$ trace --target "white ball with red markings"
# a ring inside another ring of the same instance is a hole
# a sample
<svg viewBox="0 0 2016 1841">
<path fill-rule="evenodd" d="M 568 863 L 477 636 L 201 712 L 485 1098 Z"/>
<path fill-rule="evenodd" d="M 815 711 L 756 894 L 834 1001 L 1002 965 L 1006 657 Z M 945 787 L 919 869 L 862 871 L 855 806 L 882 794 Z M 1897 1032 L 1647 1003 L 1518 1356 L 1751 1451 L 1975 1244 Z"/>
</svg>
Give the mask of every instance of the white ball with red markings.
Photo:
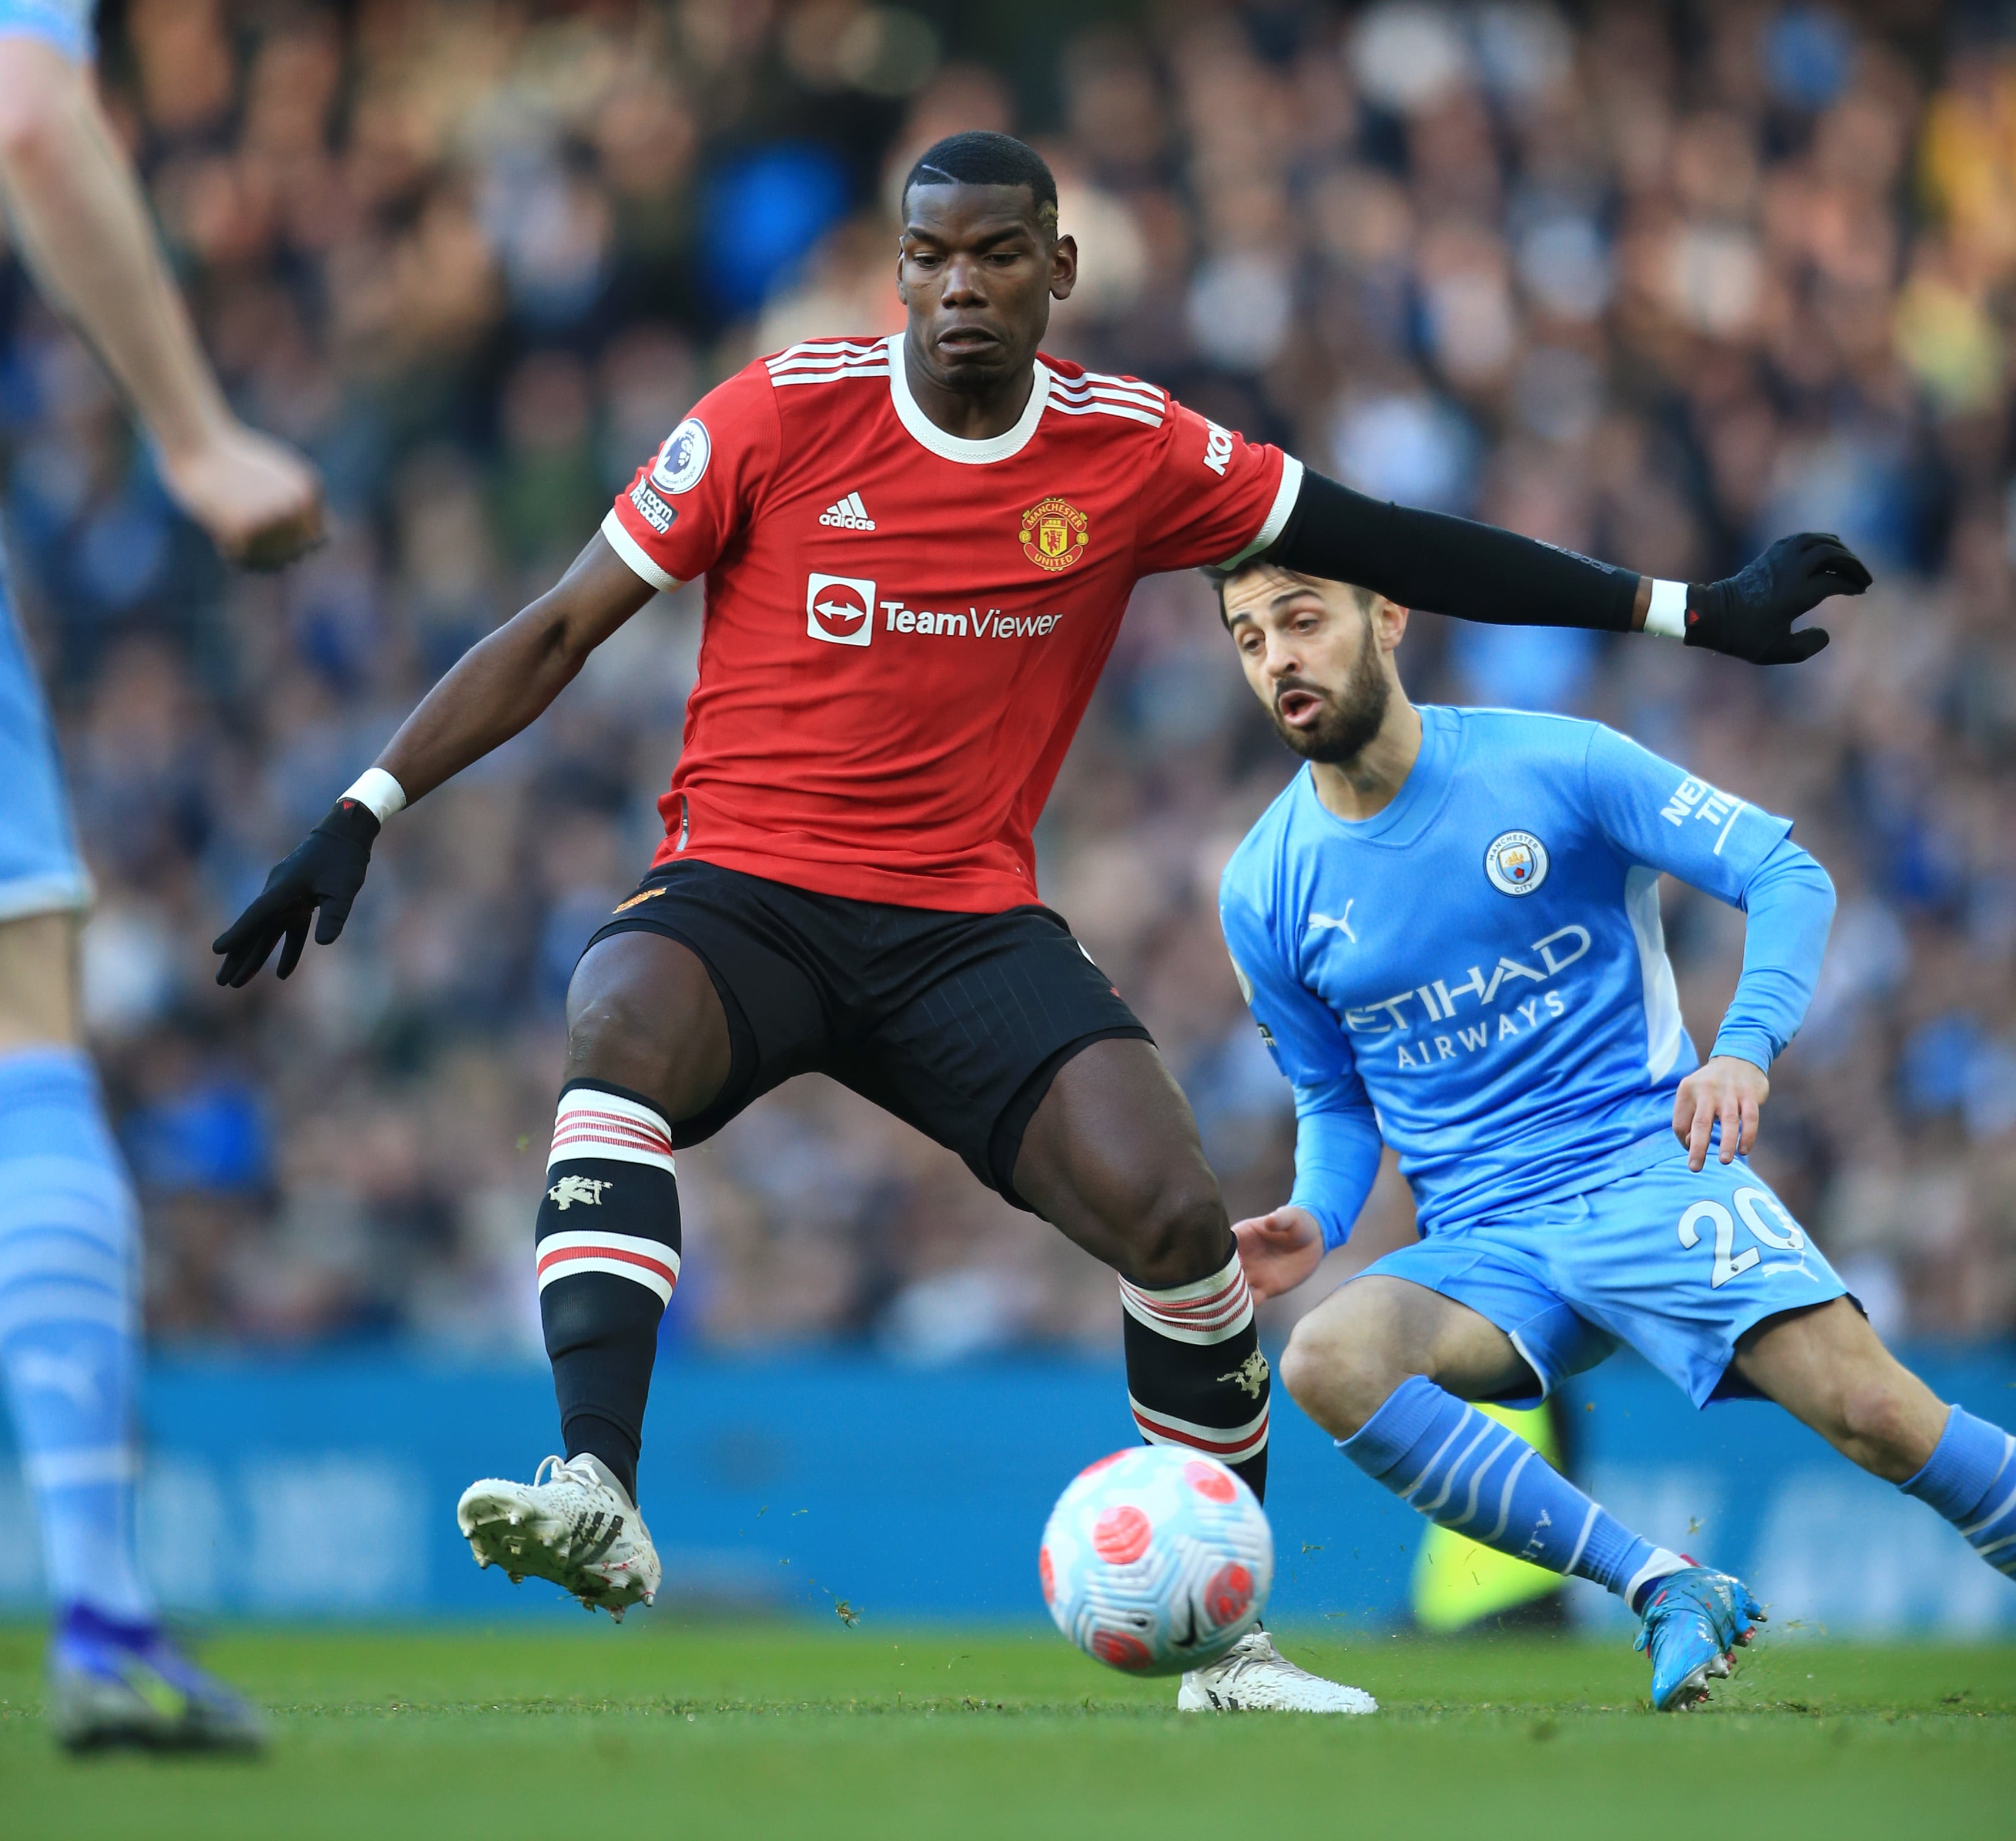
<svg viewBox="0 0 2016 1841">
<path fill-rule="evenodd" d="M 1045 1599 L 1060 1631 L 1090 1656 L 1125 1672 L 1146 1675 L 1172 1674 L 1205 1666 L 1223 1655 L 1259 1623 L 1271 1587 L 1274 1561 L 1271 1526 L 1252 1490 L 1222 1462 L 1181 1447 L 1147 1445 L 1116 1453 L 1085 1468 L 1067 1486 L 1049 1518 L 1038 1560 Z"/>
</svg>

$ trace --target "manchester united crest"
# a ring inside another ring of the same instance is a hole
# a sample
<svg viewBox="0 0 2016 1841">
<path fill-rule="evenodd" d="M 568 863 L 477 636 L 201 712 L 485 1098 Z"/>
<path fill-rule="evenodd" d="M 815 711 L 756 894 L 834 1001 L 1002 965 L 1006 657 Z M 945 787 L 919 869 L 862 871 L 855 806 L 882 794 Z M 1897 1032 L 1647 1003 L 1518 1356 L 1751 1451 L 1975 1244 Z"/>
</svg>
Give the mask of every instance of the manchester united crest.
<svg viewBox="0 0 2016 1841">
<path fill-rule="evenodd" d="M 1088 519 L 1081 511 L 1064 499 L 1053 497 L 1044 499 L 1024 513 L 1021 522 L 1021 539 L 1024 555 L 1039 567 L 1049 572 L 1061 571 L 1078 561 L 1089 544 Z"/>
</svg>

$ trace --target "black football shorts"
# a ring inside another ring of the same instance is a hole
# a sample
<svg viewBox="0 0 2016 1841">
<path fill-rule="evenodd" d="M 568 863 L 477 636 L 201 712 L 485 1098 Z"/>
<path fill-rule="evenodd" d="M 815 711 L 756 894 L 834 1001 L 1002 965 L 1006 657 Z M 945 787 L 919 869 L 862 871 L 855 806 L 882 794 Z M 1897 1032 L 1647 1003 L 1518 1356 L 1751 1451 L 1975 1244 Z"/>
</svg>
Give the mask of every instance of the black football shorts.
<svg viewBox="0 0 2016 1841">
<path fill-rule="evenodd" d="M 1088 1043 L 1106 1038 L 1152 1038 L 1057 913 L 1035 904 L 984 914 L 937 912 L 815 893 L 692 859 L 654 870 L 589 942 L 628 931 L 654 931 L 689 947 L 706 965 L 725 1011 L 733 1048 L 730 1075 L 720 1095 L 704 1112 L 671 1126 L 675 1148 L 704 1142 L 759 1096 L 801 1073 L 825 1073 L 959 1155 L 979 1179 L 1022 1208 L 1011 1179 L 1024 1131 L 1059 1068 Z"/>
</svg>

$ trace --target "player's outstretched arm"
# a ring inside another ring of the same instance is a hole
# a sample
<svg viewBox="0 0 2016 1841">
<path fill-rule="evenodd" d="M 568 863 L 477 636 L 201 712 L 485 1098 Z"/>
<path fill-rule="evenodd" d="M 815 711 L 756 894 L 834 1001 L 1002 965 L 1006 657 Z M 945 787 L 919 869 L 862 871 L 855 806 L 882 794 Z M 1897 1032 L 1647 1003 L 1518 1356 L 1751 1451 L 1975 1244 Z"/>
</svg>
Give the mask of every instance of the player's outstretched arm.
<svg viewBox="0 0 2016 1841">
<path fill-rule="evenodd" d="M 1679 1083 L 1672 1124 L 1694 1171 L 1704 1169 L 1714 1136 L 1723 1165 L 1752 1149 L 1770 1086 L 1766 1072 L 1798 1030 L 1816 987 L 1836 902 L 1832 883 L 1821 864 L 1790 838 L 1791 822 L 1717 788 L 1612 730 L 1589 726 L 1583 775 L 1591 811 L 1619 863 L 1659 870 L 1744 912 L 1746 920 L 1742 971 L 1706 1062 Z M 1665 1004 L 1673 1055 L 1680 1045 L 1679 1010 L 1669 988 Z"/>
<path fill-rule="evenodd" d="M 394 736 L 374 765 L 398 780 L 408 804 L 418 799 L 527 727 L 578 673 L 589 655 L 639 611 L 655 593 L 598 533 L 591 539 L 554 587 L 463 654 L 435 686 Z"/>
<path fill-rule="evenodd" d="M 213 943 L 221 959 L 217 982 L 236 989 L 248 982 L 284 940 L 276 975 L 286 978 L 300 960 L 312 920 L 317 944 L 330 945 L 339 936 L 366 874 L 371 848 L 384 817 L 421 797 L 521 731 L 538 716 L 580 670 L 589 654 L 641 608 L 653 593 L 597 534 L 553 589 L 463 655 L 404 724 L 371 769 L 269 877 L 265 889 Z"/>
<path fill-rule="evenodd" d="M 1793 629 L 1793 623 L 1832 595 L 1860 595 L 1872 582 L 1869 571 L 1837 537 L 1808 532 L 1780 539 L 1732 578 L 1707 583 L 1662 582 L 1474 521 L 1374 500 L 1310 471 L 1269 558 L 1301 573 L 1365 585 L 1402 605 L 1484 622 L 1650 632 L 1759 664 L 1798 663 L 1824 647 L 1829 636 L 1822 629 Z"/>
<path fill-rule="evenodd" d="M 1221 922 L 1236 978 L 1273 1060 L 1293 1086 L 1297 1115 L 1294 1187 L 1288 1202 L 1268 1215 L 1235 1223 L 1234 1231 L 1249 1285 L 1258 1299 L 1280 1295 L 1307 1281 L 1330 1247 L 1344 1245 L 1372 1188 L 1380 1168 L 1382 1146 L 1374 1110 L 1358 1075 L 1348 1037 L 1322 997 L 1301 981 L 1280 936 L 1280 914 L 1269 897 L 1265 878 L 1256 887 L 1243 851 L 1226 868 L 1219 892 Z"/>
<path fill-rule="evenodd" d="M 106 120 L 89 70 L 40 38 L 0 34 L 0 184 L 27 263 L 41 289 L 98 353 L 157 445 L 167 489 L 231 560 L 254 567 L 279 567 L 321 539 L 321 488 L 314 469 L 294 451 L 247 427 L 232 414 L 197 343 L 183 303 L 161 256 L 136 177 Z"/>
<path fill-rule="evenodd" d="M 1719 1160 L 1724 1165 L 1750 1152 L 1757 1138 L 1770 1084 L 1765 1071 L 1797 1032 L 1816 986 L 1836 901 L 1832 882 L 1820 863 L 1787 838 L 1781 838 L 1745 878 L 1739 898 L 1747 917 L 1743 971 L 1707 1062 L 1683 1080 L 1676 1094 L 1672 1129 L 1687 1150 L 1691 1169 L 1704 1168 L 1712 1133 L 1719 1126 Z"/>
</svg>

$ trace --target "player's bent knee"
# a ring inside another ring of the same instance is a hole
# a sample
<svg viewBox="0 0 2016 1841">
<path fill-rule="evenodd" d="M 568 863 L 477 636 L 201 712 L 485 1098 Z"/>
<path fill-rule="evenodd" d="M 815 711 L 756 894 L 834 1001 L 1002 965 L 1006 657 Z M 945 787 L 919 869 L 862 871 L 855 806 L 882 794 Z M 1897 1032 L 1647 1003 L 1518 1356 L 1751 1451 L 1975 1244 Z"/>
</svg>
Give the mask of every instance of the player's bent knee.
<svg viewBox="0 0 2016 1841">
<path fill-rule="evenodd" d="M 1275 1367 L 1282 1384 L 1299 1405 L 1315 1416 L 1316 1402 L 1328 1393 L 1329 1363 L 1323 1351 L 1303 1335 L 1301 1326 L 1298 1324 Z"/>
<path fill-rule="evenodd" d="M 1216 1184 L 1207 1173 L 1166 1185 L 1138 1211 L 1129 1235 L 1130 1277 L 1150 1287 L 1166 1287 L 1193 1282 L 1222 1267 L 1228 1256 L 1229 1222 Z"/>
<path fill-rule="evenodd" d="M 567 1076 L 603 1080 L 645 1093 L 675 1122 L 704 1110 L 729 1079 L 732 1054 L 725 1018 L 704 967 L 690 949 L 657 936 L 630 933 L 605 939 L 585 955 L 569 989 Z"/>
<path fill-rule="evenodd" d="M 653 1021 L 638 994 L 620 985 L 599 985 L 569 1018 L 567 1057 L 570 1070 L 614 1074 L 618 1070 L 633 1070 L 664 1059 L 661 1024 Z"/>
<path fill-rule="evenodd" d="M 1345 1318 L 1320 1320 L 1320 1313 L 1304 1318 L 1297 1326 L 1276 1366 L 1280 1381 L 1299 1406 L 1335 1438 L 1354 1436 L 1371 1418 L 1402 1378 L 1377 1351 L 1350 1335 Z"/>
</svg>

